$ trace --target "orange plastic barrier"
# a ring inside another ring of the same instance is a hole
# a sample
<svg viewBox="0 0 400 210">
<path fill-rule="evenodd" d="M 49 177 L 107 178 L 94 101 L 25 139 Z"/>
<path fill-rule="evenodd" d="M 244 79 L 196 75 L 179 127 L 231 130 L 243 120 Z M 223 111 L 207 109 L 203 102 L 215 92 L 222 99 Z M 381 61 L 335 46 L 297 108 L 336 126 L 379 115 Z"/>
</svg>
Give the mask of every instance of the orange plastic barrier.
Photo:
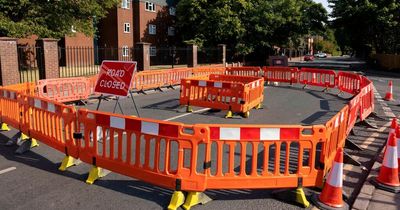
<svg viewBox="0 0 400 210">
<path fill-rule="evenodd" d="M 75 158 L 78 158 L 78 146 L 73 137 L 77 120 L 75 108 L 72 106 L 68 106 L 61 103 L 33 96 L 21 96 L 24 108 L 23 111 L 23 122 L 21 126 L 21 131 L 28 134 L 31 137 L 37 139 L 51 147 L 59 151 Z"/>
<path fill-rule="evenodd" d="M 365 77 L 363 77 L 362 80 L 362 87 L 360 95 L 360 120 L 363 121 L 374 111 L 374 91 L 373 93 L 374 88 L 373 84 L 370 80 Z"/>
<path fill-rule="evenodd" d="M 169 76 L 168 81 L 169 79 L 169 85 L 171 86 L 175 85 L 179 85 L 181 81 L 181 79 L 183 79 L 187 78 L 192 77 L 192 69 L 190 68 L 185 68 L 183 69 L 173 69 L 169 70 Z"/>
<path fill-rule="evenodd" d="M 3 87 L 5 88 L 0 89 L 0 106 L 2 117 L 1 116 L 2 122 L 2 123 L 6 123 L 19 130 L 21 130 L 21 116 L 23 112 L 23 106 L 21 102 L 21 94 L 18 92 L 14 90 L 8 89 L 8 87 Z"/>
<path fill-rule="evenodd" d="M 263 75 L 266 82 L 283 82 L 292 84 L 298 82 L 298 69 L 295 67 L 263 67 Z"/>
<path fill-rule="evenodd" d="M 348 119 L 347 124 L 347 130 L 346 134 L 349 135 L 355 124 L 360 113 L 360 104 L 361 98 L 359 94 L 357 95 L 356 95 L 350 100 L 348 105 L 349 107 Z"/>
<path fill-rule="evenodd" d="M 325 142 L 323 146 L 323 151 L 321 157 L 321 162 L 323 162 L 325 167 L 325 174 L 331 169 L 334 157 L 338 148 L 344 148 L 345 142 L 347 135 L 348 116 L 349 110 L 349 106 L 346 105 L 344 108 L 325 124 L 326 129 L 326 133 L 328 141 Z"/>
<path fill-rule="evenodd" d="M 249 114 L 248 111 L 253 108 L 262 103 L 263 99 L 264 82 L 263 78 L 256 77 L 242 76 L 219 75 L 211 74 L 206 81 L 198 78 L 182 79 L 181 85 L 180 104 L 189 106 L 191 105 L 226 110 Z"/>
<path fill-rule="evenodd" d="M 206 158 L 206 163 L 209 162 L 210 167 L 206 170 L 207 178 L 207 189 L 240 189 L 263 188 L 294 188 L 300 186 L 317 186 L 322 184 L 323 171 L 316 168 L 317 146 L 320 143 L 326 143 L 326 135 L 324 126 L 315 126 L 261 125 L 208 125 L 210 128 L 210 143 L 209 148 L 213 148 Z M 299 177 L 302 177 L 302 183 L 299 183 Z"/>
<path fill-rule="evenodd" d="M 206 143 L 209 135 L 207 127 L 193 126 L 185 126 L 181 123 L 167 122 L 148 119 L 142 119 L 121 115 L 80 109 L 78 112 L 78 127 L 83 135 L 79 150 L 79 158 L 84 162 L 150 183 L 155 185 L 172 189 L 192 191 L 204 191 L 206 187 L 205 175 L 196 172 L 198 165 L 197 159 L 200 144 Z M 186 129 L 193 130 L 193 134 L 189 134 L 182 132 Z"/>
<path fill-rule="evenodd" d="M 26 82 L 28 83 L 24 83 L 9 85 L 6 87 L 8 90 L 12 90 L 23 94 L 31 95 L 35 95 L 36 93 L 35 86 L 36 88 L 35 83 L 31 82 Z"/>
<path fill-rule="evenodd" d="M 51 79 L 41 80 L 37 81 L 38 95 L 43 98 L 54 100 L 60 102 L 69 102 L 82 100 L 87 99 L 91 92 L 91 87 L 89 81 L 84 77 L 78 77 L 74 78 L 69 78 Z"/>
<path fill-rule="evenodd" d="M 145 90 L 161 88 L 162 87 L 167 86 L 170 84 L 169 79 L 169 70 L 150 70 L 146 71 L 142 71 L 138 73 L 135 74 L 131 88 L 139 91 L 143 91 Z"/>
<path fill-rule="evenodd" d="M 225 74 L 229 75 L 246 76 L 250 76 L 259 77 L 261 74 L 261 68 L 256 66 L 247 66 L 245 67 L 227 67 L 225 71 Z"/>
<path fill-rule="evenodd" d="M 94 94 L 95 85 L 96 85 L 98 77 L 98 75 L 95 75 L 87 78 L 89 84 L 88 85 L 90 89 L 90 94 Z"/>
<path fill-rule="evenodd" d="M 307 68 L 302 68 L 299 72 L 299 80 L 300 84 L 330 88 L 335 88 L 336 84 L 336 75 L 334 71 L 330 70 L 317 69 Z"/>
<path fill-rule="evenodd" d="M 339 72 L 337 75 L 337 88 L 341 91 L 349 93 L 354 95 L 358 93 L 360 93 L 359 92 L 361 88 L 361 76 L 353 73 L 345 72 Z"/>
<path fill-rule="evenodd" d="M 225 70 L 225 67 L 196 67 L 198 68 L 194 68 L 192 74 L 193 72 L 193 76 L 203 76 L 213 74 L 224 74 Z"/>
</svg>

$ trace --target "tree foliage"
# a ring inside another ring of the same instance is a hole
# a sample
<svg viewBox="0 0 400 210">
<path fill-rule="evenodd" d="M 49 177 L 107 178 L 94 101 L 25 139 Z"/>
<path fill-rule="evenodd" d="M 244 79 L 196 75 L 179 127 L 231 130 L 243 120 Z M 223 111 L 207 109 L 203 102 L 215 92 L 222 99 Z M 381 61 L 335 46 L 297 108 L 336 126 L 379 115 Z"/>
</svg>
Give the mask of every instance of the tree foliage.
<svg viewBox="0 0 400 210">
<path fill-rule="evenodd" d="M 379 53 L 393 53 L 400 51 L 400 0 L 328 0 L 332 5 L 333 10 L 332 15 L 333 19 L 333 25 L 336 29 L 336 36 L 338 43 L 342 49 L 349 47 L 359 53 L 364 53 L 367 48 L 374 50 Z"/>
<path fill-rule="evenodd" d="M 295 40 L 307 34 L 319 34 L 325 31 L 325 24 L 327 21 L 327 13 L 321 4 L 314 3 L 312 0 L 222 0 L 215 1 L 207 0 L 180 0 L 177 6 L 177 26 L 183 40 L 195 40 L 200 44 L 215 46 L 220 43 L 227 43 L 230 47 L 234 48 L 242 54 L 248 54 L 260 48 L 271 48 L 275 45 L 281 46 L 289 42 L 289 40 Z"/>
<path fill-rule="evenodd" d="M 59 38 L 71 33 L 71 27 L 73 26 L 75 30 L 85 33 L 87 35 L 92 35 L 95 31 L 93 20 L 104 17 L 107 13 L 107 10 L 113 7 L 119 3 L 119 0 L 0 0 L 0 36 L 7 36 L 21 38 L 34 34 L 38 35 L 40 37 L 44 37 Z"/>
</svg>

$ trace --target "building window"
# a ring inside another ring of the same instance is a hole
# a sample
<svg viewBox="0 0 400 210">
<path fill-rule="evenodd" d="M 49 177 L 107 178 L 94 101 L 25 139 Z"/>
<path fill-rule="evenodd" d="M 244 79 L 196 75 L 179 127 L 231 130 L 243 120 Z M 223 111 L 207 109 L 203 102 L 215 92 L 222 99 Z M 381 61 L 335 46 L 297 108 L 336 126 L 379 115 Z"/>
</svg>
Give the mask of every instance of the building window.
<svg viewBox="0 0 400 210">
<path fill-rule="evenodd" d="M 175 28 L 173 27 L 168 27 L 168 36 L 175 36 Z"/>
<path fill-rule="evenodd" d="M 154 35 L 156 34 L 156 25 L 150 24 L 149 25 L 149 34 Z"/>
<path fill-rule="evenodd" d="M 124 23 L 124 33 L 130 33 L 130 23 Z"/>
<path fill-rule="evenodd" d="M 129 50 L 128 46 L 123 46 L 122 49 L 122 56 L 124 57 L 128 57 L 129 55 Z"/>
<path fill-rule="evenodd" d="M 132 0 L 122 0 L 121 7 L 122 8 L 126 9 L 130 9 L 130 1 Z"/>
<path fill-rule="evenodd" d="M 156 56 L 157 52 L 156 47 L 154 46 L 150 46 L 150 56 Z"/>
<path fill-rule="evenodd" d="M 175 16 L 176 14 L 176 8 L 174 7 L 170 7 L 169 9 L 169 13 L 171 16 Z"/>
<path fill-rule="evenodd" d="M 156 5 L 155 4 L 148 1 L 146 1 L 145 4 L 145 10 L 148 11 L 155 12 L 155 9 Z"/>
</svg>

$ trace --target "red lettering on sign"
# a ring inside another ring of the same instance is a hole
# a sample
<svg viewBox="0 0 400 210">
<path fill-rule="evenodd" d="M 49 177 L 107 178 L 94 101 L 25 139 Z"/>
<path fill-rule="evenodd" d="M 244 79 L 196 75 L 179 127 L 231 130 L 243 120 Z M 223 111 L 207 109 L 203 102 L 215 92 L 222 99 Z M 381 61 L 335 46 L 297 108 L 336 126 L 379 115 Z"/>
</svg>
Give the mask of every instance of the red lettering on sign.
<svg viewBox="0 0 400 210">
<path fill-rule="evenodd" d="M 126 96 L 128 95 L 132 79 L 136 71 L 136 62 L 130 61 L 124 62 L 126 61 L 103 61 L 100 69 L 97 82 L 95 88 L 95 92 L 114 95 L 119 96 Z"/>
</svg>

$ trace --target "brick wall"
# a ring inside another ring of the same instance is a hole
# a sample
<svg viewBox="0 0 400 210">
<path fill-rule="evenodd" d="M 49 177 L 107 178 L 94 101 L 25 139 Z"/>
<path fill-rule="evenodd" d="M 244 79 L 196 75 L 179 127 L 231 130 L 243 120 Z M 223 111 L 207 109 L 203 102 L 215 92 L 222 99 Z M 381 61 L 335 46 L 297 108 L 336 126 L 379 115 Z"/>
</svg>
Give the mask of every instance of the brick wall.
<svg viewBox="0 0 400 210">
<path fill-rule="evenodd" d="M 42 39 L 38 40 L 38 45 L 43 47 L 43 53 L 44 61 L 43 59 L 44 65 L 44 70 L 45 68 L 44 77 L 45 79 L 58 78 L 59 78 L 59 73 L 58 52 L 58 43 L 57 45 L 58 40 L 56 39 Z"/>
<path fill-rule="evenodd" d="M 1 69 L 2 86 L 8 85 L 20 83 L 19 74 L 18 64 L 17 43 L 17 39 L 4 37 L 0 37 L 0 51 Z"/>
</svg>

